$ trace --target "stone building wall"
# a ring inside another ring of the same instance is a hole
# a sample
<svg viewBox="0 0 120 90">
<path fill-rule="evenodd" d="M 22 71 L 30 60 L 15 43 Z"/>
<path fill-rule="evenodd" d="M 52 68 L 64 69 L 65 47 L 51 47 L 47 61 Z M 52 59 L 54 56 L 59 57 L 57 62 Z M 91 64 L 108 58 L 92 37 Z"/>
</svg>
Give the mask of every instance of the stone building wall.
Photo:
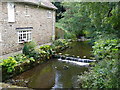
<svg viewBox="0 0 120 90">
<path fill-rule="evenodd" d="M 2 54 L 2 41 L 1 39 L 2 35 L 1 37 L 2 33 L 2 3 L 0 3 L 0 57 Z"/>
<path fill-rule="evenodd" d="M 2 48 L 3 54 L 5 54 L 21 50 L 23 46 L 23 44 L 18 43 L 18 34 L 16 28 L 29 27 L 33 27 L 32 34 L 32 40 L 38 43 L 39 44 L 47 43 L 51 41 L 52 37 L 54 35 L 54 31 L 55 15 L 55 11 L 51 9 L 52 10 L 40 7 L 36 6 L 38 5 L 33 5 L 27 4 L 28 8 L 28 11 L 29 15 L 26 15 L 25 12 L 26 12 L 25 9 L 26 3 L 15 3 L 15 22 L 9 23 L 11 22 L 8 22 L 7 4 L 7 3 L 4 2 L 0 7 L 2 6 L 2 11 L 3 15 L 2 16 L 3 20 L 2 27 Z M 51 11 L 52 13 L 52 17 L 50 18 L 47 17 L 47 11 Z"/>
</svg>

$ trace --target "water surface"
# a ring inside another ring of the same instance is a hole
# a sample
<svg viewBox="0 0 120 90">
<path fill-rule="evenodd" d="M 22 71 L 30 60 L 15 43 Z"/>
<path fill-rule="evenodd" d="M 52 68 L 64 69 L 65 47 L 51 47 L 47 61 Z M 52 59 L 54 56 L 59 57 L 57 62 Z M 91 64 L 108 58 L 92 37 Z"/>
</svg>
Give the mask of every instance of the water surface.
<svg viewBox="0 0 120 90">
<path fill-rule="evenodd" d="M 47 62 L 43 64 L 41 64 L 30 70 L 25 72 L 18 76 L 12 79 L 16 81 L 14 84 L 21 86 L 26 86 L 30 88 L 73 88 L 78 87 L 77 82 L 77 75 L 81 75 L 83 72 L 87 70 L 87 67 L 83 67 L 78 65 L 75 65 L 71 63 L 59 61 L 56 59 L 52 59 Z M 84 57 L 82 56 L 87 56 L 89 58 L 91 52 L 90 52 L 92 49 L 90 45 L 86 42 L 74 42 L 71 44 L 72 48 L 67 49 L 61 53 L 65 54 L 69 54 L 71 55 L 80 56 L 82 58 Z"/>
</svg>

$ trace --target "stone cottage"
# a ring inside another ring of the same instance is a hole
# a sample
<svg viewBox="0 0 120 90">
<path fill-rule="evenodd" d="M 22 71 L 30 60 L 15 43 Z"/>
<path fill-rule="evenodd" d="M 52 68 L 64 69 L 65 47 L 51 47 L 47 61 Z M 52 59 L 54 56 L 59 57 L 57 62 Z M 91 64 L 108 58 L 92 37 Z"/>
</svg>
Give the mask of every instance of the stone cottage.
<svg viewBox="0 0 120 90">
<path fill-rule="evenodd" d="M 1 54 L 0 56 L 3 55 L 13 52 L 15 52 L 21 50 L 23 46 L 23 40 L 28 42 L 30 41 L 34 41 L 38 43 L 38 45 L 41 44 L 50 42 L 53 38 L 54 40 L 55 28 L 55 12 L 56 8 L 50 1 L 46 0 L 13 0 L 2 0 L 4 1 L 0 2 L 0 48 Z"/>
</svg>

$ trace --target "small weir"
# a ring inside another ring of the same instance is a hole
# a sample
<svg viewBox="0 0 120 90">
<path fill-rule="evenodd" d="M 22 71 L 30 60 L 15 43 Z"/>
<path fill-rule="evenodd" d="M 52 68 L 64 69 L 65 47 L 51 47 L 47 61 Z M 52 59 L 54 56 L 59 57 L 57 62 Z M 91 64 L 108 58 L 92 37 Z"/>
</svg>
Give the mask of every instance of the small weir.
<svg viewBox="0 0 120 90">
<path fill-rule="evenodd" d="M 94 62 L 97 60 L 86 59 L 82 59 L 78 57 L 77 58 L 63 55 L 58 55 L 56 56 L 60 58 L 57 60 L 67 62 L 79 65 L 84 66 L 88 66 L 90 64 L 88 63 Z M 73 56 L 74 56 L 74 55 L 73 54 Z"/>
</svg>

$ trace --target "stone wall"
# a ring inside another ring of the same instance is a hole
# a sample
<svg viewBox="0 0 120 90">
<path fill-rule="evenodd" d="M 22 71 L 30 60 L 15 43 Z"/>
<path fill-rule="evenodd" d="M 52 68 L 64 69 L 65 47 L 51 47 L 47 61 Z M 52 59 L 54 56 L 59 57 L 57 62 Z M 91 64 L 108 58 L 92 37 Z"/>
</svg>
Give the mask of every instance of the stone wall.
<svg viewBox="0 0 120 90">
<path fill-rule="evenodd" d="M 2 35 L 1 37 L 2 33 L 2 3 L 0 3 L 0 57 L 2 54 L 2 41 L 1 39 Z"/>
<path fill-rule="evenodd" d="M 3 12 L 2 16 L 3 20 L 2 27 L 2 48 L 3 54 L 5 54 L 17 51 L 22 49 L 23 45 L 24 44 L 19 44 L 18 41 L 18 36 L 16 28 L 29 27 L 33 27 L 32 34 L 32 40 L 38 43 L 39 44 L 47 43 L 51 41 L 53 34 L 54 36 L 54 31 L 55 15 L 55 11 L 53 10 L 47 9 L 40 7 L 32 5 L 27 4 L 28 7 L 28 12 L 30 14 L 26 16 L 25 11 L 25 6 L 26 4 L 24 3 L 15 3 L 15 22 L 13 23 L 9 23 L 8 21 L 7 4 L 8 3 L 2 3 L 2 14 Z M 51 18 L 47 18 L 47 11 L 51 11 L 52 12 L 52 16 Z"/>
</svg>

